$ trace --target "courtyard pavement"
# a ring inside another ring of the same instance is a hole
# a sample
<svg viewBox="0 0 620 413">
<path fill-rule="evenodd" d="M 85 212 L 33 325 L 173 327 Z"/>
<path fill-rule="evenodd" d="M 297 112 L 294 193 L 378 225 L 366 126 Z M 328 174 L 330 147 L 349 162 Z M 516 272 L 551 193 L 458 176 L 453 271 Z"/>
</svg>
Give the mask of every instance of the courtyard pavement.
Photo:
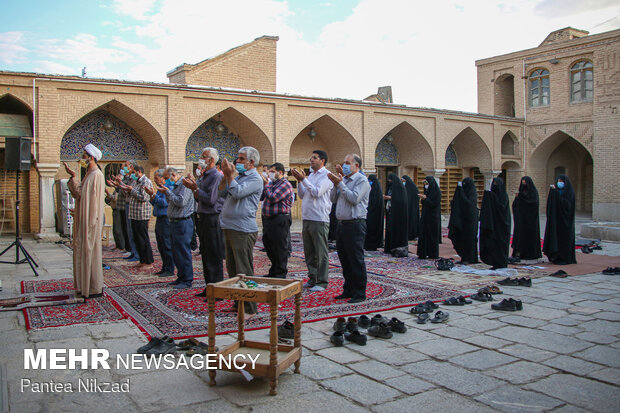
<svg viewBox="0 0 620 413">
<path fill-rule="evenodd" d="M 503 287 L 504 296 L 523 300 L 524 310 L 513 313 L 492 311 L 489 303 L 476 303 L 460 307 L 440 307 L 451 315 L 447 324 L 417 325 L 408 308 L 382 313 L 387 317 L 396 317 L 407 323 L 408 331 L 389 340 L 370 338 L 366 346 L 347 343 L 341 348 L 334 348 L 329 341 L 334 320 L 303 324 L 301 374 L 294 374 L 291 369 L 280 377 L 277 396 L 268 396 L 269 381 L 258 377 L 249 383 L 238 373 L 217 372 L 217 386 L 209 388 L 207 371 L 201 370 L 137 370 L 119 369 L 112 363 L 113 370 L 23 370 L 23 352 L 25 348 L 97 348 L 110 350 L 111 356 L 131 353 L 148 341 L 129 319 L 105 324 L 87 324 L 27 331 L 22 312 L 0 312 L 0 386 L 5 389 L 0 405 L 6 403 L 10 412 L 270 412 L 424 412 L 435 411 L 484 412 L 488 411 L 525 412 L 619 412 L 620 406 L 620 276 L 591 274 L 560 279 L 547 277 L 533 280 L 533 288 Z M 22 378 L 29 378 L 34 382 L 72 382 L 87 378 L 116 382 L 130 381 L 130 393 L 34 393 L 21 391 Z M 40 279 L 64 278 L 71 275 L 71 252 L 63 246 L 25 240 L 24 244 L 40 265 Z M 35 279 L 28 265 L 1 264 L 0 273 L 3 288 L 0 298 L 18 292 L 20 281 Z M 603 254 L 620 256 L 620 244 L 603 243 Z M 267 339 L 267 329 L 247 333 L 248 339 Z M 219 347 L 233 341 L 234 334 L 216 338 Z M 1 245 L 8 245 L 10 238 L 3 237 Z"/>
</svg>

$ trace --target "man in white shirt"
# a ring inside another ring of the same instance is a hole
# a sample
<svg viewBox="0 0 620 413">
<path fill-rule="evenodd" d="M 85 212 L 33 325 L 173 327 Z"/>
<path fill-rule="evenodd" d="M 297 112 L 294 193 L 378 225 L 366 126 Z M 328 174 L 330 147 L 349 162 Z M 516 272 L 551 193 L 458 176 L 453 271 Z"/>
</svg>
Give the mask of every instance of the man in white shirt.
<svg viewBox="0 0 620 413">
<path fill-rule="evenodd" d="M 290 173 L 298 180 L 298 194 L 302 202 L 302 232 L 305 258 L 309 273 L 309 281 L 303 286 L 313 291 L 322 291 L 328 286 L 328 268 L 329 264 L 328 249 L 329 216 L 331 209 L 330 191 L 334 186 L 328 178 L 328 170 L 324 167 L 329 157 L 323 150 L 314 150 L 310 159 L 310 174 L 306 177 L 304 172 L 293 168 Z"/>
</svg>

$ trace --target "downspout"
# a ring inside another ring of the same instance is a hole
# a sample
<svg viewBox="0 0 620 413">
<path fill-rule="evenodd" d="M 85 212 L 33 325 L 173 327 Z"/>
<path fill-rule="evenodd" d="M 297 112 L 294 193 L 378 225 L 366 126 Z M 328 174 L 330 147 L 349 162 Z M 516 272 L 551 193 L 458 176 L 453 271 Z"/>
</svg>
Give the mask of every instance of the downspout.
<svg viewBox="0 0 620 413">
<path fill-rule="evenodd" d="M 523 164 L 524 174 L 528 175 L 527 160 L 527 99 L 528 90 L 527 86 L 526 69 L 525 59 L 523 59 L 522 72 L 522 76 L 524 84 L 523 99 L 523 114 L 524 122 L 522 135 L 523 137 Z"/>
<path fill-rule="evenodd" d="M 33 152 L 35 162 L 37 162 L 38 161 L 37 156 L 37 143 L 36 145 L 37 130 L 36 115 L 37 111 L 36 88 L 36 78 L 33 78 L 33 90 L 32 94 L 33 102 L 33 112 L 32 116 L 33 124 Z"/>
</svg>

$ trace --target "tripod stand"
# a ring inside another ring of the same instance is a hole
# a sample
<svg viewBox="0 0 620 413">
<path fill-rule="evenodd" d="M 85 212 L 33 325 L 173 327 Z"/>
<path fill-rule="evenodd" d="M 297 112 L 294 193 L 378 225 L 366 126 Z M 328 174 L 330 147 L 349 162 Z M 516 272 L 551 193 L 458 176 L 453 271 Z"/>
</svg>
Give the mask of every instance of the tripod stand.
<svg viewBox="0 0 620 413">
<path fill-rule="evenodd" d="M 19 184 L 20 170 L 16 170 L 16 186 L 15 219 L 15 230 L 16 236 L 15 241 L 1 252 L 0 251 L 0 256 L 4 255 L 9 250 L 15 245 L 16 251 L 16 256 L 15 261 L 0 261 L 0 263 L 7 264 L 22 264 L 28 262 L 35 276 L 39 276 L 34 266 L 38 267 L 38 265 L 25 248 L 21 242 L 19 220 L 19 207 L 20 203 L 19 196 Z M 20 249 L 25 257 L 20 260 Z"/>
</svg>

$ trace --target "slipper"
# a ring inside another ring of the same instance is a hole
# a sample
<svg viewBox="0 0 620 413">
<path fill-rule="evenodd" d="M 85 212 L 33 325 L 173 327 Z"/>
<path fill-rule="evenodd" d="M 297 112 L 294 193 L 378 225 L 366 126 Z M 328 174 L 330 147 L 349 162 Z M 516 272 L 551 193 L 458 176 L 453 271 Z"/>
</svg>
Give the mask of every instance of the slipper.
<svg viewBox="0 0 620 413">
<path fill-rule="evenodd" d="M 425 306 L 431 309 L 438 309 L 439 307 L 439 305 L 434 303 L 434 302 L 429 300 L 424 303 Z"/>
<path fill-rule="evenodd" d="M 427 313 L 423 313 L 418 316 L 417 321 L 418 324 L 425 324 L 429 321 L 430 317 L 431 316 Z"/>
<path fill-rule="evenodd" d="M 554 273 L 553 273 L 548 276 L 559 278 L 565 278 L 569 275 L 563 270 L 559 270 Z"/>
<path fill-rule="evenodd" d="M 485 287 L 487 288 L 490 294 L 503 294 L 503 292 L 498 288 L 500 287 L 494 286 L 489 286 Z"/>
<path fill-rule="evenodd" d="M 609 275 L 613 275 L 617 274 L 618 267 L 607 267 L 606 269 L 602 271 L 602 274 Z"/>
<path fill-rule="evenodd" d="M 460 296 L 456 298 L 460 303 L 465 304 L 472 304 L 472 301 L 467 299 L 463 296 Z"/>
<path fill-rule="evenodd" d="M 441 311 L 437 311 L 435 314 L 434 318 L 430 319 L 431 323 L 441 323 L 446 322 L 449 318 L 449 313 L 445 313 Z"/>
<path fill-rule="evenodd" d="M 448 306 L 461 306 L 465 304 L 466 303 L 462 302 L 456 298 L 455 297 L 451 297 L 450 299 L 444 300 L 442 304 Z"/>
<path fill-rule="evenodd" d="M 472 295 L 471 298 L 474 300 L 484 302 L 493 301 L 493 298 L 489 291 L 489 289 L 485 287 L 478 290 L 477 294 Z"/>
<path fill-rule="evenodd" d="M 428 308 L 425 304 L 420 304 L 411 308 L 409 311 L 412 314 L 424 314 L 430 312 L 432 312 L 432 310 Z"/>
</svg>

